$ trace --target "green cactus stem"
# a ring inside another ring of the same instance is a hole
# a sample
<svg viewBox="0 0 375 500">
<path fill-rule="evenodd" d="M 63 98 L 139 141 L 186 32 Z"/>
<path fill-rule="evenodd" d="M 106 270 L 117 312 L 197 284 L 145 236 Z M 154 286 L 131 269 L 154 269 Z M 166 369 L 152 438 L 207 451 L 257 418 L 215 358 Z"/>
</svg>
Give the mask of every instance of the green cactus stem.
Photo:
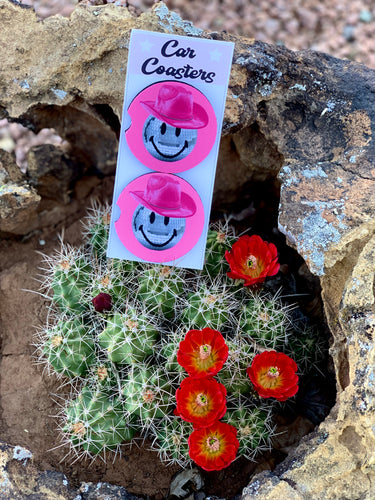
<svg viewBox="0 0 375 500">
<path fill-rule="evenodd" d="M 172 465 L 173 464 L 177 464 L 181 467 L 186 467 L 191 461 L 189 455 L 188 438 L 193 430 L 192 424 L 184 421 L 179 417 L 171 415 L 169 419 L 163 419 L 158 422 L 157 426 L 153 433 L 155 437 L 151 447 L 157 451 L 162 462 Z"/>
<path fill-rule="evenodd" d="M 216 224 L 208 231 L 205 256 L 205 262 L 204 269 L 212 278 L 220 275 L 224 275 L 226 271 L 229 271 L 229 267 L 225 259 L 225 251 L 230 249 L 235 240 L 234 229 L 226 224 Z"/>
<path fill-rule="evenodd" d="M 105 258 L 108 242 L 110 222 L 111 212 L 111 208 L 108 204 L 101 207 L 95 206 L 89 211 L 87 216 L 84 221 L 84 236 L 93 253 L 96 258 L 101 259 Z"/>
<path fill-rule="evenodd" d="M 108 361 L 102 361 L 96 360 L 95 364 L 91 365 L 88 373 L 86 378 L 90 386 L 98 388 L 100 387 L 104 389 L 107 388 L 115 392 L 120 383 L 120 375 L 119 371 L 114 364 Z M 118 394 L 120 391 L 117 389 Z"/>
<path fill-rule="evenodd" d="M 88 295 L 87 300 L 91 300 L 101 293 L 105 293 L 111 296 L 114 308 L 119 310 L 125 304 L 130 292 L 132 289 L 131 280 L 124 274 L 120 273 L 112 267 L 110 260 L 106 267 L 97 269 L 92 277 L 92 281 L 87 292 Z"/>
<path fill-rule="evenodd" d="M 153 353 L 153 347 L 158 337 L 158 332 L 151 319 L 143 315 L 133 307 L 128 306 L 124 314 L 116 314 L 108 318 L 106 324 L 106 328 L 99 334 L 98 339 L 100 347 L 105 351 L 109 360 L 115 363 L 124 364 L 135 364 L 140 362 Z"/>
<path fill-rule="evenodd" d="M 218 381 L 222 383 L 227 389 L 228 392 L 234 394 L 245 394 L 251 392 L 252 385 L 248 376 L 246 370 L 251 364 L 255 354 L 253 347 L 242 339 L 242 338 L 238 336 L 233 339 L 226 341 L 229 350 L 228 354 L 228 358 L 223 367 L 217 375 Z"/>
<path fill-rule="evenodd" d="M 282 305 L 279 300 L 267 296 L 253 295 L 247 303 L 243 307 L 239 319 L 239 329 L 245 338 L 255 342 L 260 348 L 274 349 L 278 349 L 283 347 L 287 341 L 288 331 L 290 327 L 288 311 L 290 307 Z"/>
<path fill-rule="evenodd" d="M 95 390 L 88 387 L 84 387 L 79 395 L 75 400 L 71 401 L 65 412 L 66 419 L 63 431 L 74 449 L 81 448 L 94 456 L 108 450 L 115 450 L 121 443 L 129 441 L 133 438 L 137 430 L 131 419 L 125 419 L 121 401 L 119 398 L 109 398 L 110 394 L 104 390 L 100 389 Z"/>
<path fill-rule="evenodd" d="M 139 275 L 139 284 L 138 297 L 146 306 L 150 310 L 156 313 L 161 314 L 168 318 L 173 317 L 176 307 L 176 303 L 183 292 L 185 284 L 184 277 L 184 271 L 178 268 L 167 266 L 154 266 L 147 269 Z"/>
<path fill-rule="evenodd" d="M 254 460 L 255 456 L 262 451 L 270 450 L 270 444 L 271 438 L 275 433 L 271 418 L 270 407 L 268 410 L 250 406 L 240 400 L 235 401 L 233 400 L 228 403 L 233 408 L 228 410 L 223 419 L 227 423 L 234 426 L 237 430 L 237 438 L 240 444 L 238 453 L 250 460 Z"/>
<path fill-rule="evenodd" d="M 87 327 L 81 323 L 79 319 L 63 318 L 55 326 L 45 332 L 46 338 L 42 350 L 50 364 L 57 372 L 69 377 L 83 376 L 88 372 L 89 368 L 96 360 L 95 353 L 95 345 Z"/>
<path fill-rule="evenodd" d="M 72 251 L 66 258 L 63 258 L 56 263 L 53 272 L 53 276 L 51 282 L 51 288 L 53 292 L 53 301 L 59 306 L 61 310 L 72 315 L 81 313 L 87 310 L 89 306 L 84 296 L 84 291 L 90 281 L 92 270 L 91 266 L 82 255 L 81 253 Z"/>
<path fill-rule="evenodd" d="M 143 429 L 154 426 L 154 419 L 165 419 L 170 415 L 174 402 L 174 391 L 169 380 L 165 371 L 155 366 L 139 365 L 131 369 L 122 387 L 122 393 L 124 397 L 124 408 L 129 414 L 138 416 L 141 420 Z"/>
<path fill-rule="evenodd" d="M 211 284 L 201 283 L 197 292 L 189 294 L 187 298 L 182 303 L 182 313 L 179 319 L 185 325 L 198 329 L 209 327 L 220 331 L 225 325 L 229 323 L 233 313 L 237 307 L 236 301 L 232 297 L 224 285 Z"/>
</svg>

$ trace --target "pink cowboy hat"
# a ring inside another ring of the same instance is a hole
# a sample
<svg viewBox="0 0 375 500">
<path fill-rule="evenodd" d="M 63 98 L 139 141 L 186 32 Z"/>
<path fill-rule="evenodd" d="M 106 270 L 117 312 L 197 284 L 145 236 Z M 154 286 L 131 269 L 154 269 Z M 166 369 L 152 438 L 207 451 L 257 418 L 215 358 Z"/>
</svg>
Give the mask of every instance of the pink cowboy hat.
<svg viewBox="0 0 375 500">
<path fill-rule="evenodd" d="M 184 218 L 193 216 L 196 211 L 196 206 L 194 200 L 186 193 L 181 191 L 180 183 L 169 174 L 151 174 L 148 180 L 147 185 L 144 191 L 131 191 L 130 193 L 137 201 L 150 210 L 162 216 L 177 218 Z"/>
<path fill-rule="evenodd" d="M 180 86 L 172 84 L 164 84 L 159 91 L 156 101 L 147 101 L 141 102 L 141 105 L 155 117 L 171 126 L 178 128 L 193 129 L 197 129 L 205 127 L 208 123 L 208 114 L 202 106 L 193 102 L 193 96 L 191 91 Z"/>
</svg>

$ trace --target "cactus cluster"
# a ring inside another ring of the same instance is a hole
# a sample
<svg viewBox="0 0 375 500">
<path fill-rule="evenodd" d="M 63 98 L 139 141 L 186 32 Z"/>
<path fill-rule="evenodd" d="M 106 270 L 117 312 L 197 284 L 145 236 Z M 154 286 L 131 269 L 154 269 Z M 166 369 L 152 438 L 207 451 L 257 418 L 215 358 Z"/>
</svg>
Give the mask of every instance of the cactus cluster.
<svg viewBox="0 0 375 500">
<path fill-rule="evenodd" d="M 229 350 L 228 358 L 217 379 L 226 387 L 228 395 L 228 411 L 224 420 L 238 429 L 239 453 L 250 459 L 269 446 L 273 434 L 272 415 L 275 403 L 269 400 L 261 401 L 254 391 L 246 370 L 256 354 L 266 349 L 280 349 L 294 357 L 292 347 L 295 343 L 298 356 L 306 360 L 315 347 L 305 348 L 304 342 L 292 341 L 294 325 L 290 318 L 290 307 L 283 305 L 280 298 L 249 292 L 225 275 L 229 270 L 224 255 L 236 239 L 234 231 L 228 224 L 216 225 L 209 230 L 204 270 L 195 272 L 166 266 L 107 259 L 105 255 L 108 238 L 110 207 L 93 208 L 85 222 L 85 244 L 78 250 L 65 245 L 54 256 L 44 256 L 43 283 L 51 302 L 48 324 L 38 335 L 37 350 L 39 361 L 46 363 L 50 371 L 59 374 L 65 385 L 70 379 L 73 395 L 63 408 L 61 428 L 64 440 L 74 451 L 92 456 L 117 450 L 123 443 L 148 436 L 162 461 L 186 466 L 189 462 L 187 439 L 193 426 L 174 415 L 176 390 L 186 374 L 177 361 L 178 346 L 189 330 L 210 327 L 224 334 Z"/>
</svg>

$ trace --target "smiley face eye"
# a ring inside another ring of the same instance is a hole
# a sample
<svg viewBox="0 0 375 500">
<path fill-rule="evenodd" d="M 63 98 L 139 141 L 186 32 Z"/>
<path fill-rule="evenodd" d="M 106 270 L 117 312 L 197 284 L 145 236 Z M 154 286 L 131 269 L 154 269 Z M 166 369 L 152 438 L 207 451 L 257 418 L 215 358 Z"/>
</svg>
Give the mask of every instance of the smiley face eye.
<svg viewBox="0 0 375 500">
<path fill-rule="evenodd" d="M 177 128 L 176 127 L 175 132 L 176 137 L 179 137 L 181 133 L 181 128 Z"/>
<path fill-rule="evenodd" d="M 161 134 L 164 135 L 166 133 L 167 127 L 165 123 L 163 122 L 160 128 Z"/>
<path fill-rule="evenodd" d="M 164 224 L 166 227 L 169 223 L 170 218 L 165 216 L 164 219 Z"/>
<path fill-rule="evenodd" d="M 150 223 L 153 224 L 155 220 L 155 213 L 153 212 L 152 211 L 149 217 Z"/>
</svg>

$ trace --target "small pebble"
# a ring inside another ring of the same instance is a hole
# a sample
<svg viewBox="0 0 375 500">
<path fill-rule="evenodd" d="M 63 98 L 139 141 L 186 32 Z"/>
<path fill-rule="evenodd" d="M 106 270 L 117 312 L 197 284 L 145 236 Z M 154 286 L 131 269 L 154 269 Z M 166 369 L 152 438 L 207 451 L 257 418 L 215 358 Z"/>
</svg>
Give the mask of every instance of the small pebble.
<svg viewBox="0 0 375 500">
<path fill-rule="evenodd" d="M 373 19 L 372 13 L 368 10 L 366 9 L 362 9 L 360 12 L 359 16 L 359 20 L 362 22 L 366 23 L 370 23 Z"/>
<path fill-rule="evenodd" d="M 355 27 L 351 25 L 345 25 L 343 31 L 343 35 L 345 39 L 347 42 L 351 42 L 355 41 Z"/>
</svg>

